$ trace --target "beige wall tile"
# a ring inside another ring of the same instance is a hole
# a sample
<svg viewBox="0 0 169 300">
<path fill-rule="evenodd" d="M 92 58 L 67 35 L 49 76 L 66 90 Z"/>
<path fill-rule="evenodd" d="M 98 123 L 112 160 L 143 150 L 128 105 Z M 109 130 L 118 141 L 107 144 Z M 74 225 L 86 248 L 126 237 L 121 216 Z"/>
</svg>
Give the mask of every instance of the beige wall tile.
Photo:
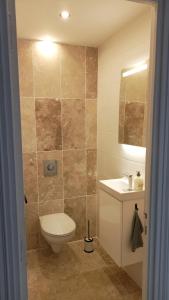
<svg viewBox="0 0 169 300">
<path fill-rule="evenodd" d="M 84 98 L 85 93 L 85 89 L 84 76 L 83 74 L 79 75 L 73 74 L 75 75 L 66 75 L 62 76 L 62 98 L 81 98 L 81 99 Z"/>
<path fill-rule="evenodd" d="M 72 150 L 68 151 L 63 151 L 63 167 L 64 187 L 64 192 L 65 198 L 67 198 L 86 195 L 86 155 L 84 150 Z"/>
<path fill-rule="evenodd" d="M 91 235 L 94 236 L 96 236 L 96 232 L 97 228 L 96 229 L 97 224 L 96 226 L 97 220 L 97 199 L 96 195 L 89 195 L 91 196 L 86 196 L 86 217 L 88 221 L 89 219 L 90 223 Z"/>
<path fill-rule="evenodd" d="M 76 228 L 75 240 L 81 239 L 84 237 L 85 233 L 86 215 L 85 210 L 86 212 L 86 202 L 85 197 L 78 197 L 80 198 L 67 199 L 66 198 L 64 202 L 65 206 L 65 211 L 75 222 L 77 227 Z"/>
<path fill-rule="evenodd" d="M 143 146 L 144 124 L 144 107 L 145 107 L 144 103 L 134 102 L 130 103 L 127 103 L 125 106 L 125 117 L 124 136 L 124 143 L 131 145 Z"/>
<path fill-rule="evenodd" d="M 40 231 L 39 236 L 39 248 L 44 248 L 42 249 L 47 248 L 49 249 L 51 247 L 49 245 L 44 238 L 41 233 Z"/>
<path fill-rule="evenodd" d="M 64 201 L 63 199 L 59 199 L 57 200 L 51 200 L 40 203 L 39 208 L 39 215 L 41 216 L 49 214 L 60 213 L 64 211 Z"/>
<path fill-rule="evenodd" d="M 26 153 L 32 152 L 36 152 L 36 146 L 37 148 L 36 141 L 36 132 L 35 113 L 35 102 L 33 98 L 22 98 L 20 103 L 21 109 L 21 124 L 22 138 L 22 142 L 23 152 L 28 152 Z"/>
<path fill-rule="evenodd" d="M 86 76 L 86 98 L 89 99 L 96 99 L 97 97 L 97 77 L 92 75 L 91 73 L 87 73 Z"/>
<path fill-rule="evenodd" d="M 23 97 L 30 97 L 34 96 L 34 92 L 33 75 L 33 71 L 32 52 L 32 42 L 28 40 L 19 40 L 18 43 L 18 55 L 19 71 L 19 75 L 20 91 L 20 95 Z"/>
<path fill-rule="evenodd" d="M 86 98 L 89 99 L 96 99 L 97 97 L 97 83 L 98 65 L 98 49 L 96 48 L 87 47 L 86 50 Z"/>
<path fill-rule="evenodd" d="M 28 203 L 37 202 L 38 200 L 38 194 L 37 175 L 37 161 L 35 152 L 30 154 L 26 153 L 24 154 L 23 155 L 23 164 L 24 182 L 24 191 L 28 201 Z"/>
<path fill-rule="evenodd" d="M 97 154 L 96 150 L 87 150 L 87 193 L 88 195 L 95 194 L 96 192 L 96 166 L 97 158 Z"/>
<path fill-rule="evenodd" d="M 61 94 L 62 98 L 79 98 L 84 99 L 85 95 L 85 48 L 83 47 L 78 46 L 62 45 L 61 48 L 61 62 L 62 66 L 61 83 Z"/>
<path fill-rule="evenodd" d="M 148 74 L 148 70 L 146 70 L 141 72 L 140 72 L 133 75 L 125 78 L 126 84 L 125 88 L 125 92 L 126 102 L 137 102 L 137 101 L 145 103 L 147 99 L 147 92 Z"/>
<path fill-rule="evenodd" d="M 61 51 L 62 69 L 63 75 L 66 74 L 72 75 L 73 73 L 77 73 L 77 75 L 84 73 L 85 67 L 85 47 L 81 46 L 63 45 L 61 45 Z"/>
<path fill-rule="evenodd" d="M 97 147 L 97 104 L 96 100 L 87 100 L 86 103 L 86 147 L 90 149 L 96 149 Z"/>
<path fill-rule="evenodd" d="M 63 137 L 63 149 L 84 148 L 85 146 L 85 101 L 83 100 L 75 100 L 71 99 L 73 100 L 63 100 L 62 103 L 62 117 Z"/>
<path fill-rule="evenodd" d="M 39 202 L 46 202 L 50 200 L 64 199 L 63 198 L 63 188 L 62 167 L 62 155 L 61 151 L 54 151 L 50 152 L 48 151 L 46 152 L 38 152 L 38 173 L 39 193 Z M 57 160 L 58 166 L 57 175 L 50 177 L 45 177 L 44 174 L 44 170 L 43 161 L 46 160 Z"/>
<path fill-rule="evenodd" d="M 40 234 L 36 233 L 35 234 L 27 232 L 26 237 L 26 242 L 27 250 L 37 249 L 39 246 L 39 235 Z"/>
<path fill-rule="evenodd" d="M 57 44 L 53 44 L 53 49 L 51 49 L 51 54 L 50 52 L 48 56 L 43 50 L 43 46 L 42 42 L 34 42 L 33 50 L 33 54 L 34 60 L 33 58 L 34 70 L 34 76 L 35 96 L 38 97 L 42 97 L 59 98 L 60 96 L 60 70 L 61 72 L 60 63 L 60 46 Z"/>
<path fill-rule="evenodd" d="M 36 117 L 37 139 L 37 143 L 38 151 L 43 151 L 60 150 L 62 147 L 61 126 L 61 104 L 59 100 L 51 99 L 36 99 L 35 103 L 36 113 Z"/>
<path fill-rule="evenodd" d="M 26 230 L 29 235 L 32 234 L 38 234 L 39 230 L 39 225 L 38 208 L 38 203 L 29 203 L 29 201 L 27 205 L 25 205 L 25 210 L 26 226 Z"/>
</svg>

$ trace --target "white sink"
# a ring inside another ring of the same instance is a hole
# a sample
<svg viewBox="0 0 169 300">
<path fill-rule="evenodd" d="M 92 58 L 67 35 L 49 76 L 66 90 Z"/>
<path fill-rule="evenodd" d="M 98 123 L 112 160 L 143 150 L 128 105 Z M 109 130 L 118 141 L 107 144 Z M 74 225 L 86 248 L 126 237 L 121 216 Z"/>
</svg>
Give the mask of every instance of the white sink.
<svg viewBox="0 0 169 300">
<path fill-rule="evenodd" d="M 118 179 L 114 179 L 100 180 L 99 183 L 99 187 L 105 191 L 110 194 L 115 198 L 122 201 L 127 200 L 135 199 L 139 199 L 144 198 L 144 194 L 145 192 L 144 190 L 142 191 L 129 190 L 128 187 L 128 182 L 127 178 L 120 178 Z"/>
</svg>

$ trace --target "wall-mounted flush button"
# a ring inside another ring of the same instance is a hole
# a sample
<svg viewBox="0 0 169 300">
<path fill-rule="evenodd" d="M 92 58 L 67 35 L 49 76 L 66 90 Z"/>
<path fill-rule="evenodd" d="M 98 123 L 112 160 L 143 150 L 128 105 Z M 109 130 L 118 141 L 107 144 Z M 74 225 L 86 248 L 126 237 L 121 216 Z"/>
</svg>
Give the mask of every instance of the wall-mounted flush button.
<svg viewBox="0 0 169 300">
<path fill-rule="evenodd" d="M 56 176 L 57 174 L 57 161 L 55 160 L 45 160 L 44 162 L 43 160 L 44 170 L 44 175 L 45 177 L 52 176 Z"/>
</svg>

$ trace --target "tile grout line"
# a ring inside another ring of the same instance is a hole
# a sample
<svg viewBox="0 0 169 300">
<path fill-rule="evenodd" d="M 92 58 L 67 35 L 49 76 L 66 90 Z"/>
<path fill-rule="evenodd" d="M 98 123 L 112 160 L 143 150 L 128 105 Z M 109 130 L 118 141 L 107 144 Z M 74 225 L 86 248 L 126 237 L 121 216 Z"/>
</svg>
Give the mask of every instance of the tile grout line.
<svg viewBox="0 0 169 300">
<path fill-rule="evenodd" d="M 63 149 L 63 153 L 64 152 L 73 151 L 75 152 L 76 151 L 96 151 L 96 148 L 90 148 L 84 147 L 86 148 L 77 148 Z M 46 153 L 46 152 L 48 153 L 62 151 L 62 150 L 51 150 L 49 151 L 42 150 L 36 152 L 38 153 Z M 30 154 L 37 153 L 35 152 L 37 151 L 30 151 L 32 152 L 24 151 L 22 152 L 25 154 Z"/>
<path fill-rule="evenodd" d="M 85 98 L 81 97 L 82 98 L 75 97 L 71 98 L 71 97 L 66 98 L 59 96 L 61 97 L 51 97 L 51 96 L 49 97 L 45 96 L 47 97 L 40 96 L 42 97 L 36 96 L 36 99 L 41 100 L 39 99 L 43 100 L 47 100 L 45 99 L 52 100 L 61 100 L 59 99 L 66 100 L 71 100 L 69 101 L 74 100 L 82 100 L 93 101 L 97 101 L 97 98 L 89 98 L 83 97 Z M 30 99 L 34 97 L 35 96 L 30 97 L 22 96 L 20 97 L 24 99 L 25 98 Z"/>
<path fill-rule="evenodd" d="M 87 197 L 96 196 L 96 194 L 85 194 L 83 195 L 78 195 L 70 197 L 66 197 L 66 200 L 76 199 L 79 198 L 83 198 Z M 54 199 L 54 201 L 55 201 L 55 200 Z"/>
<path fill-rule="evenodd" d="M 65 187 L 64 178 L 64 168 L 63 161 L 64 163 L 63 150 L 63 109 L 62 92 L 62 52 L 60 49 L 60 96 L 61 112 L 61 139 L 62 143 L 61 150 L 62 169 L 62 189 L 63 197 L 62 195 L 63 201 L 63 205 L 62 209 L 64 213 L 65 210 L 65 200 L 64 185 Z"/>
<path fill-rule="evenodd" d="M 99 220 L 99 210 L 98 193 L 97 183 L 98 179 L 98 66 L 99 68 L 98 63 L 99 50 L 97 46 L 97 85 L 96 90 L 97 88 L 96 93 L 96 189 L 95 193 L 96 197 L 96 232 L 96 236 L 98 235 L 99 225 L 98 218 Z"/>
<path fill-rule="evenodd" d="M 40 201 L 39 184 L 39 178 L 38 173 L 39 175 L 38 157 L 38 147 L 37 132 L 37 128 L 36 111 L 36 101 L 35 84 L 35 60 L 34 53 L 35 49 L 35 45 L 33 42 L 32 47 L 32 59 L 33 75 L 33 88 L 34 104 L 35 121 L 35 130 L 36 146 L 36 161 L 37 177 L 37 186 L 38 208 L 37 215 L 38 213 L 38 220 L 39 222 L 40 210 Z M 40 228 L 39 226 L 38 239 L 38 248 L 40 248 Z"/>
<path fill-rule="evenodd" d="M 86 195 L 87 193 L 87 146 L 86 148 L 87 144 L 86 145 L 87 138 L 86 138 L 87 136 L 87 132 L 86 115 L 86 103 L 87 87 L 87 77 L 86 79 L 87 75 L 86 71 L 87 69 L 87 47 L 85 47 L 85 159 L 86 171 L 85 169 L 86 175 L 85 173 L 86 177 Z M 85 232 L 86 234 L 87 226 L 86 228 L 87 224 L 87 196 L 85 196 Z"/>
</svg>

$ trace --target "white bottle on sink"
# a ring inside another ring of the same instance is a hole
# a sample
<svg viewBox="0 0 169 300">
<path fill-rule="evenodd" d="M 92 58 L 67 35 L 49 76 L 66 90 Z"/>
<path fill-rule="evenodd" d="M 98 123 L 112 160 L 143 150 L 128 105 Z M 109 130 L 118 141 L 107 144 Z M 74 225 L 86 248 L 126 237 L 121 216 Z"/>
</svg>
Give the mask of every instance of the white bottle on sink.
<svg viewBox="0 0 169 300">
<path fill-rule="evenodd" d="M 134 189 L 135 191 L 139 191 L 143 190 L 143 179 L 140 172 L 138 170 L 136 177 L 134 179 Z"/>
</svg>

